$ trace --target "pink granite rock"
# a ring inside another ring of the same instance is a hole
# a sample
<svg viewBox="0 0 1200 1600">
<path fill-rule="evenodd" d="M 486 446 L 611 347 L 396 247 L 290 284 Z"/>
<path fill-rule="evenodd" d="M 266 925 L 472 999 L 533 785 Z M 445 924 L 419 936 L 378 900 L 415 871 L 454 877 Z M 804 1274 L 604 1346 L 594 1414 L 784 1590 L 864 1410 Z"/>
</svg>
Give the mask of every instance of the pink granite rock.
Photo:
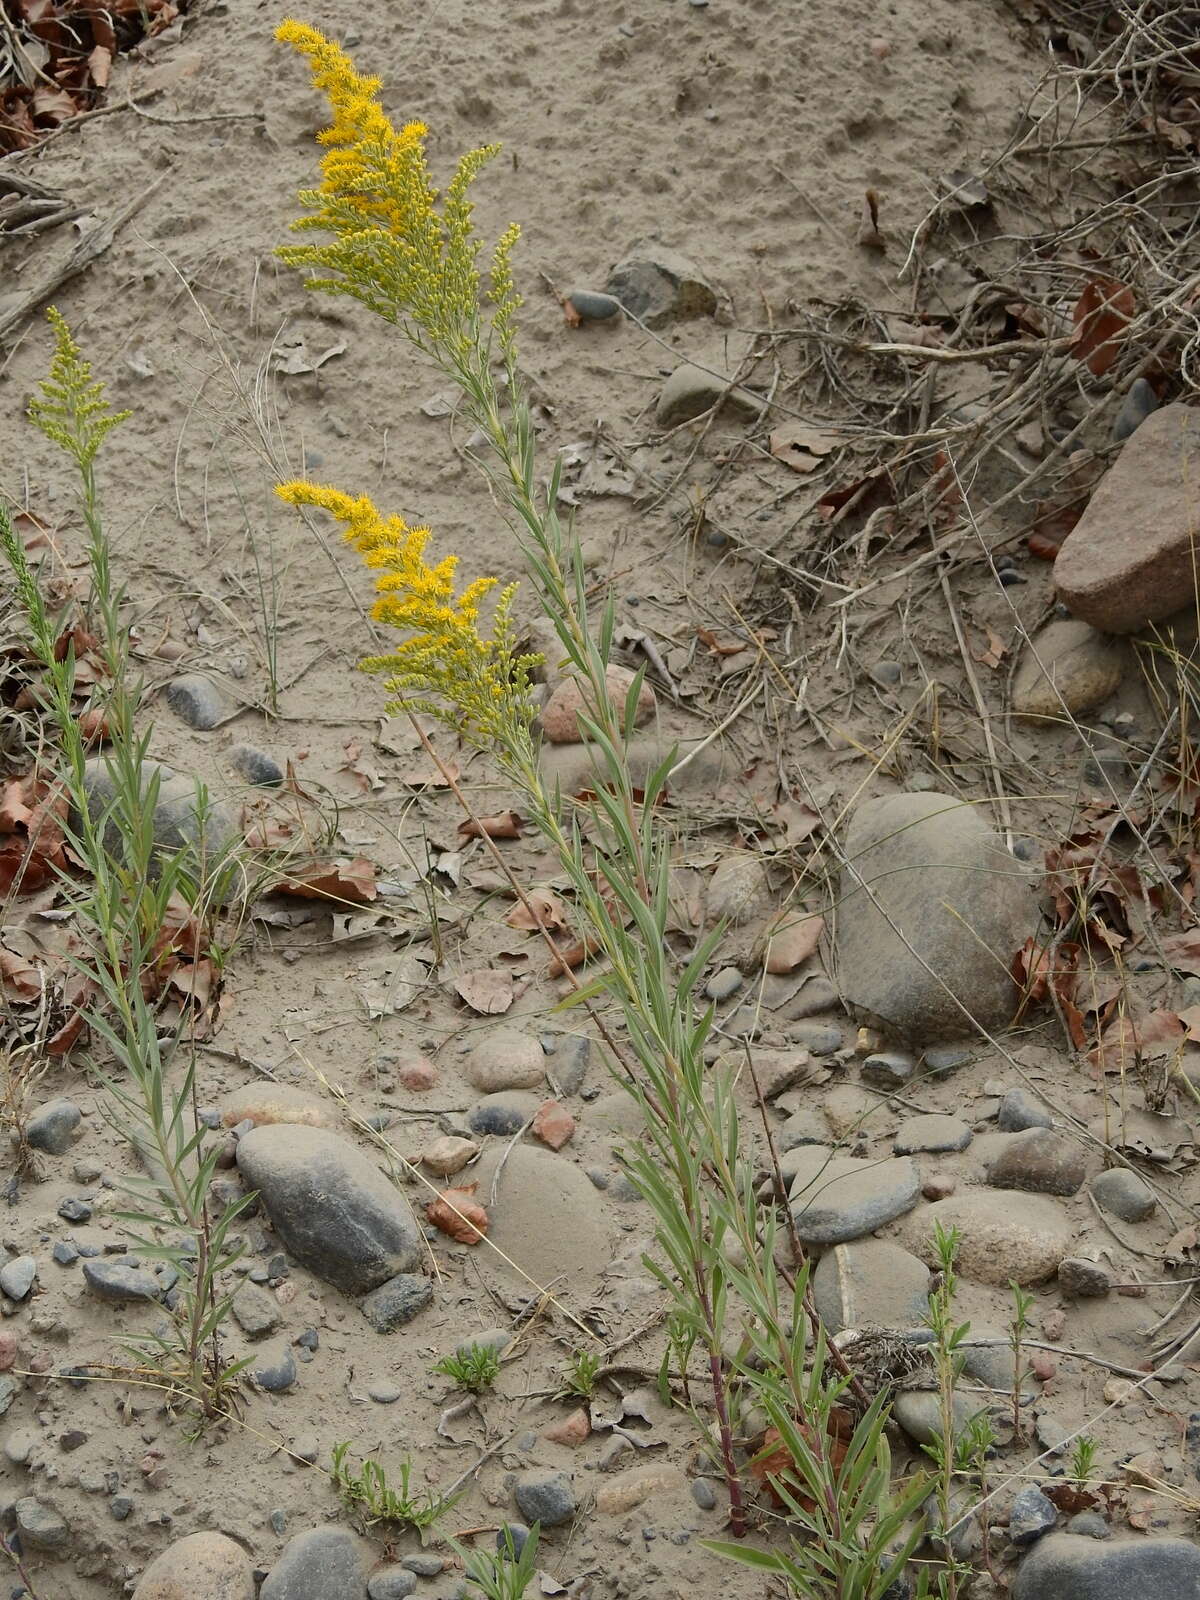
<svg viewBox="0 0 1200 1600">
<path fill-rule="evenodd" d="M 1193 604 L 1200 567 L 1200 410 L 1174 403 L 1150 415 L 1124 445 L 1056 559 L 1054 576 L 1059 595 L 1074 615 L 1104 633 L 1129 633 Z"/>
</svg>

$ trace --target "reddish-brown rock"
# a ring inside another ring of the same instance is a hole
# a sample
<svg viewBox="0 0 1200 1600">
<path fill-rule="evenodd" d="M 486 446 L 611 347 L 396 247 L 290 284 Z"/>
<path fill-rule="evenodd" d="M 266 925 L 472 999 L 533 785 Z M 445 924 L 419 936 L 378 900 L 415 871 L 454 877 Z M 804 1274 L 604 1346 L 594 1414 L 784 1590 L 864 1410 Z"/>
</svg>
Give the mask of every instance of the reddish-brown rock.
<svg viewBox="0 0 1200 1600">
<path fill-rule="evenodd" d="M 581 681 L 573 676 L 563 680 L 552 692 L 541 710 L 538 720 L 545 738 L 555 744 L 579 743 L 584 738 L 578 723 L 578 714 L 587 708 Z M 619 714 L 623 714 L 624 702 L 636 674 L 620 666 L 610 665 L 605 672 L 608 688 Z M 652 716 L 656 705 L 654 690 L 644 682 L 639 695 L 635 724 L 641 726 Z"/>
<path fill-rule="evenodd" d="M 1054 574 L 1059 594 L 1074 615 L 1102 632 L 1129 633 L 1193 604 L 1200 567 L 1200 410 L 1173 403 L 1150 415 L 1124 445 L 1056 559 Z"/>
</svg>

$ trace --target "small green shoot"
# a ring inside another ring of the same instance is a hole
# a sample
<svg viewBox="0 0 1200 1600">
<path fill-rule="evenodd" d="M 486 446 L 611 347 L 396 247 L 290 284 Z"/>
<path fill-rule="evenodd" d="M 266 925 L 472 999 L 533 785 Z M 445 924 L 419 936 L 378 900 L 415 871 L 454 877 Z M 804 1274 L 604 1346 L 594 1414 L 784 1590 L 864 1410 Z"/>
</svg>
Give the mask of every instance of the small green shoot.
<svg viewBox="0 0 1200 1600">
<path fill-rule="evenodd" d="M 331 1477 L 345 1505 L 357 1518 L 365 1531 L 380 1523 L 413 1527 L 424 1542 L 433 1524 L 450 1509 L 457 1497 L 440 1496 L 428 1490 L 417 1492 L 412 1485 L 412 1462 L 406 1457 L 398 1467 L 398 1489 L 392 1487 L 382 1466 L 372 1458 L 366 1458 L 356 1474 L 347 1464 L 350 1442 L 346 1441 L 333 1446 Z"/>
<path fill-rule="evenodd" d="M 467 1579 L 478 1592 L 481 1600 L 522 1600 L 535 1575 L 540 1524 L 534 1523 L 530 1529 L 518 1555 L 510 1528 L 504 1528 L 497 1552 L 470 1550 L 449 1536 L 447 1541 L 463 1561 Z"/>
<path fill-rule="evenodd" d="M 1077 1488 L 1082 1490 L 1087 1488 L 1094 1468 L 1097 1449 L 1095 1438 L 1085 1434 L 1079 1436 L 1074 1445 L 1071 1458 L 1069 1473 L 1071 1483 Z"/>
<path fill-rule="evenodd" d="M 498 1351 L 488 1345 L 470 1344 L 461 1347 L 435 1364 L 431 1371 L 449 1378 L 459 1387 L 472 1394 L 479 1394 L 493 1387 L 500 1371 L 500 1356 Z"/>
<path fill-rule="evenodd" d="M 600 1353 L 583 1348 L 573 1352 L 569 1364 L 561 1373 L 558 1397 L 564 1398 L 574 1396 L 589 1401 L 595 1392 L 601 1361 Z"/>
</svg>

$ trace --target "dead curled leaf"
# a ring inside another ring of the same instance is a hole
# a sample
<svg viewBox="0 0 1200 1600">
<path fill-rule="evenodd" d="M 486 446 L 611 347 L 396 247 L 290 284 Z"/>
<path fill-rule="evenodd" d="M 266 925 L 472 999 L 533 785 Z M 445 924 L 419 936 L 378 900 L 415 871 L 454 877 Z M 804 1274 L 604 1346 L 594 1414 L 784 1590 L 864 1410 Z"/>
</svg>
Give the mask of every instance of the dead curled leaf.
<svg viewBox="0 0 1200 1600">
<path fill-rule="evenodd" d="M 1098 276 L 1085 285 L 1073 310 L 1072 319 L 1076 330 L 1072 351 L 1076 359 L 1084 362 L 1094 376 L 1103 376 L 1116 361 L 1125 331 L 1135 314 L 1135 299 L 1131 287 L 1114 279 Z"/>
<path fill-rule="evenodd" d="M 535 932 L 542 928 L 552 933 L 566 930 L 569 926 L 565 908 L 559 897 L 548 890 L 535 888 L 525 891 L 523 899 L 516 903 L 505 919 L 506 925 L 519 930 Z"/>
<path fill-rule="evenodd" d="M 301 898 L 323 899 L 352 904 L 365 904 L 373 901 L 377 894 L 377 870 L 374 864 L 360 856 L 348 861 L 341 860 L 330 863 L 315 863 L 297 872 L 291 873 L 278 884 L 278 893 Z"/>
<path fill-rule="evenodd" d="M 465 974 L 452 981 L 452 988 L 471 1009 L 482 1015 L 498 1015 L 507 1011 L 513 1002 L 515 992 L 512 975 L 508 972 L 492 968 L 487 968 Z"/>
<path fill-rule="evenodd" d="M 795 420 L 790 420 L 780 424 L 770 435 L 769 446 L 771 454 L 797 472 L 808 473 L 814 470 L 829 453 L 846 441 L 840 434 Z"/>
<path fill-rule="evenodd" d="M 486 1209 L 472 1198 L 479 1186 L 476 1182 L 461 1187 L 444 1190 L 426 1208 L 427 1218 L 434 1226 L 454 1240 L 469 1245 L 477 1245 L 488 1231 L 490 1223 Z"/>
<path fill-rule="evenodd" d="M 520 838 L 523 819 L 516 811 L 510 810 L 494 815 L 468 819 L 458 824 L 458 832 L 465 838 L 488 838 L 514 840 Z"/>
</svg>

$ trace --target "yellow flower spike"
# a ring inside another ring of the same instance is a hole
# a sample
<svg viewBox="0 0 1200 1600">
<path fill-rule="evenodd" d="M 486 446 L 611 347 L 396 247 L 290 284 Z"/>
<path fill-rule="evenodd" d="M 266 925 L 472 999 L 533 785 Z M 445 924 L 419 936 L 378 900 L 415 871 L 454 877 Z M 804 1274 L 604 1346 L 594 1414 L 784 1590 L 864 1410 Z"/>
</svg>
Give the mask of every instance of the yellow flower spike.
<svg viewBox="0 0 1200 1600">
<path fill-rule="evenodd" d="M 476 578 L 456 597 L 453 582 L 459 559 L 452 555 L 431 566 L 423 555 L 432 535 L 428 527 L 411 527 L 399 516 L 384 517 L 367 496 L 353 497 L 333 487 L 296 480 L 279 485 L 276 492 L 290 505 L 322 508 L 335 518 L 368 567 L 378 572 L 373 618 L 410 634 L 393 653 L 363 661 L 363 669 L 383 675 L 389 688 L 407 709 L 425 709 L 445 718 L 449 706 L 478 740 L 499 740 L 530 720 L 529 671 L 537 658 L 516 655 L 508 616 L 515 587 L 504 588 L 498 600 L 493 638 L 485 638 L 479 631 L 480 602 L 498 586 L 496 577 Z"/>
<path fill-rule="evenodd" d="M 334 120 L 317 138 L 325 147 L 319 189 L 302 191 L 299 199 L 313 213 L 292 224 L 294 231 L 319 231 L 332 236 L 326 243 L 285 246 L 278 253 L 286 263 L 312 272 L 308 286 L 354 297 L 404 329 L 417 344 L 455 357 L 472 348 L 479 323 L 480 287 L 469 190 L 474 177 L 500 147 L 483 145 L 463 155 L 443 197 L 432 183 L 425 154 L 426 124 L 413 119 L 397 130 L 379 104 L 380 79 L 359 74 L 346 52 L 311 26 L 289 19 L 275 33 L 308 60 L 314 86 L 327 97 Z M 518 232 L 509 228 L 496 248 L 490 297 L 498 336 L 505 356 L 513 355 L 512 316 L 519 304 L 507 262 Z"/>
</svg>

